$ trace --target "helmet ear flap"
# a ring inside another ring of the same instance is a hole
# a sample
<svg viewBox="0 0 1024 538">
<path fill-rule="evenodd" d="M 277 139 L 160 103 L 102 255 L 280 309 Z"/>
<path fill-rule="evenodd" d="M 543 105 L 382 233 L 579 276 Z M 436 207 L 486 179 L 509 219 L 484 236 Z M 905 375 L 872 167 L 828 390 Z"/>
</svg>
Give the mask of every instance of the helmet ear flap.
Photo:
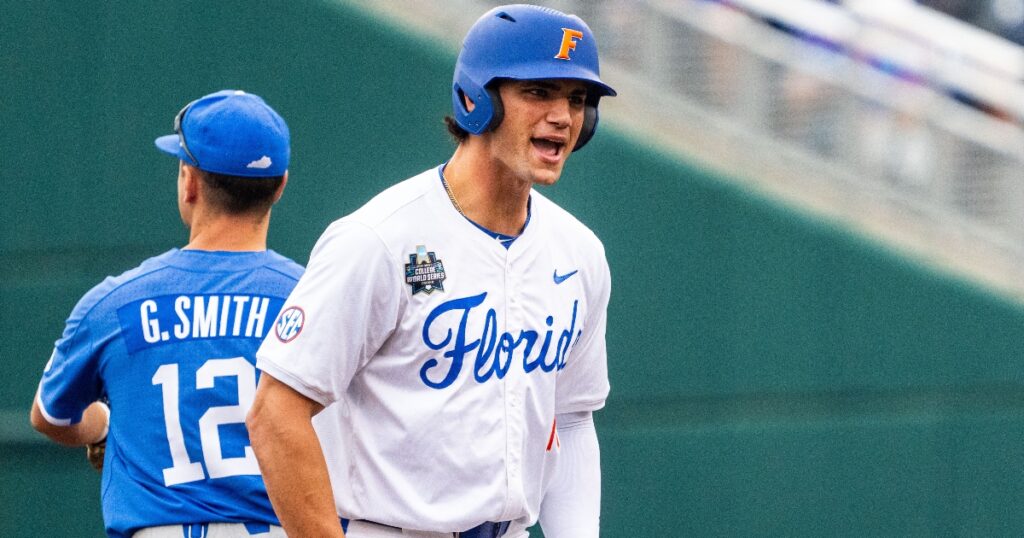
<svg viewBox="0 0 1024 538">
<path fill-rule="evenodd" d="M 458 125 L 471 134 L 478 135 L 486 131 L 491 123 L 493 113 L 491 92 L 486 88 L 481 87 L 468 78 L 456 79 L 453 85 L 452 99 L 454 118 Z M 467 108 L 466 99 L 474 103 L 472 112 Z"/>
<path fill-rule="evenodd" d="M 593 136 L 596 130 L 599 118 L 597 106 L 597 99 L 592 100 L 588 99 L 584 109 L 584 118 L 582 127 L 578 138 L 572 151 L 574 152 L 582 148 Z"/>
<path fill-rule="evenodd" d="M 496 84 L 493 84 L 485 88 L 485 89 L 490 99 L 492 111 L 492 114 L 489 122 L 486 127 L 487 130 L 494 130 L 499 126 L 503 119 L 503 104 Z"/>
</svg>

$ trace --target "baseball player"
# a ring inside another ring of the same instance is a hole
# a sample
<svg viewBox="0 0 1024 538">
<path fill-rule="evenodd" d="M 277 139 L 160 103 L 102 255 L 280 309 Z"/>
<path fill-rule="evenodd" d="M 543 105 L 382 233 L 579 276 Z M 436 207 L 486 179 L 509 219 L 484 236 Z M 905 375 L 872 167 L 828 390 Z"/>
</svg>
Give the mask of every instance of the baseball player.
<svg viewBox="0 0 1024 538">
<path fill-rule="evenodd" d="M 449 161 L 387 189 L 356 212 L 333 223 L 316 243 L 307 269 L 257 355 L 263 375 L 248 420 L 253 444 L 279 517 L 289 535 L 371 537 L 521 537 L 539 519 L 548 538 L 598 536 L 600 485 L 598 442 L 591 413 L 603 406 L 608 390 L 604 328 L 611 281 L 601 242 L 584 225 L 532 188 L 557 182 L 569 153 L 584 146 L 595 131 L 599 98 L 616 93 L 599 78 L 597 47 L 592 32 L 580 18 L 532 5 L 499 6 L 481 17 L 467 35 L 454 72 L 452 132 L 460 143 Z"/>
<path fill-rule="evenodd" d="M 270 211 L 286 184 L 290 150 L 288 125 L 259 96 L 227 89 L 201 98 L 184 107 L 174 119 L 174 134 L 155 139 L 157 148 L 178 158 L 178 203 L 181 217 L 190 230 L 189 243 L 182 249 L 173 249 L 115 277 L 108 278 L 88 292 L 75 307 L 43 373 L 30 416 L 33 426 L 56 442 L 72 446 L 106 447 L 102 468 L 102 504 L 107 535 L 114 537 L 201 537 L 285 536 L 270 504 L 243 421 L 256 391 L 255 353 L 302 272 L 302 267 L 265 247 Z"/>
</svg>

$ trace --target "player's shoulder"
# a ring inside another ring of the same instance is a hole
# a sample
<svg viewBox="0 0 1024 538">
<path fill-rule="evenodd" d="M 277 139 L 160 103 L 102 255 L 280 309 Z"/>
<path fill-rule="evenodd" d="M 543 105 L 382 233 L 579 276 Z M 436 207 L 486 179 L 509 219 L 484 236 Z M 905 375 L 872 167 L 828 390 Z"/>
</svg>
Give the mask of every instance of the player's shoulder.
<svg viewBox="0 0 1024 538">
<path fill-rule="evenodd" d="M 548 236 L 554 240 L 563 242 L 569 245 L 580 245 L 586 250 L 598 252 L 603 256 L 604 250 L 603 244 L 596 234 L 585 224 L 574 215 L 534 189 L 531 193 L 531 201 L 533 214 L 540 217 L 540 221 L 553 232 Z"/>
<path fill-rule="evenodd" d="M 302 265 L 289 258 L 269 249 L 267 251 L 267 261 L 266 265 L 269 269 L 273 270 L 290 279 L 296 281 L 301 277 L 305 269 Z"/>
<path fill-rule="evenodd" d="M 321 235 L 311 254 L 311 259 L 320 252 L 327 250 L 338 250 L 362 253 L 365 257 L 369 252 L 387 251 L 389 231 L 397 228 L 404 229 L 408 223 L 424 222 L 431 218 L 430 209 L 423 204 L 434 186 L 431 181 L 440 181 L 438 169 L 433 168 L 388 187 L 355 211 L 332 222 Z M 347 253 L 339 251 L 339 255 Z"/>
<path fill-rule="evenodd" d="M 438 168 L 432 168 L 392 185 L 375 196 L 360 208 L 335 222 L 355 222 L 360 223 L 371 229 L 379 227 L 383 223 L 392 219 L 397 218 L 410 211 L 417 212 L 416 203 L 428 195 L 433 187 L 432 181 L 439 181 Z"/>
<path fill-rule="evenodd" d="M 610 270 L 604 245 L 595 233 L 578 218 L 535 190 L 531 194 L 533 218 L 537 218 L 542 229 L 538 230 L 546 239 L 554 244 L 556 250 L 577 263 L 583 279 L 587 284 L 587 288 L 599 293 L 607 293 L 611 279 Z"/>
<path fill-rule="evenodd" d="M 162 254 L 147 259 L 137 266 L 117 275 L 108 276 L 83 295 L 76 305 L 72 312 L 71 318 L 78 319 L 85 319 L 90 313 L 118 307 L 119 303 L 110 299 L 124 292 L 127 287 L 169 267 L 168 261 L 179 250 L 173 249 Z"/>
</svg>

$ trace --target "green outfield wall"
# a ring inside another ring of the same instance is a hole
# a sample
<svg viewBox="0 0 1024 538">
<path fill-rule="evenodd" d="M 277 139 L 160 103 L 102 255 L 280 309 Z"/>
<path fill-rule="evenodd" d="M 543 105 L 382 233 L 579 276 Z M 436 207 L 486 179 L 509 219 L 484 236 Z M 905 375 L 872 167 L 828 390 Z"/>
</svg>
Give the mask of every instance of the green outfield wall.
<svg viewBox="0 0 1024 538">
<path fill-rule="evenodd" d="M 602 530 L 605 536 L 1024 536 L 1024 308 L 1017 303 L 924 267 L 832 224 L 757 195 L 716 174 L 652 150 L 606 121 L 588 147 L 572 157 L 562 181 L 543 192 L 577 215 L 604 240 L 614 280 L 608 335 L 612 396 L 598 416 L 604 479 Z M 48 444 L 28 426 L 28 411 L 39 375 L 73 305 L 93 284 L 188 240 L 175 206 L 176 162 L 154 149 L 153 138 L 170 132 L 175 112 L 194 97 L 222 88 L 241 88 L 261 95 L 287 119 L 293 134 L 293 161 L 287 193 L 274 211 L 270 247 L 303 263 L 322 228 L 388 185 L 441 162 L 454 150 L 440 119 L 447 113 L 453 52 L 338 2 L 233 0 L 220 2 L 0 2 L 0 163 L 0 507 L 0 536 L 101 536 L 98 476 L 87 467 L 83 452 Z"/>
</svg>

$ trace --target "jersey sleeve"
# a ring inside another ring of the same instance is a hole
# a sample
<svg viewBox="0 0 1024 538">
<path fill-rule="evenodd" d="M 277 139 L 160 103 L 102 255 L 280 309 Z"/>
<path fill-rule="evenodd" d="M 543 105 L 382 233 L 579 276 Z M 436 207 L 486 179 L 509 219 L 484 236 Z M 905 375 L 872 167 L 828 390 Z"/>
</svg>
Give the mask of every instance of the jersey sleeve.
<svg viewBox="0 0 1024 538">
<path fill-rule="evenodd" d="M 601 247 L 599 261 L 593 263 L 594 268 L 586 276 L 594 275 L 588 282 L 588 306 L 587 317 L 584 329 L 573 346 L 558 374 L 556 389 L 556 414 L 598 410 L 603 407 L 609 391 L 607 362 L 606 333 L 607 309 L 610 297 L 611 281 L 610 272 Z"/>
<path fill-rule="evenodd" d="M 342 398 L 353 376 L 375 353 L 397 325 L 401 298 L 400 276 L 384 244 L 374 231 L 359 222 L 342 220 L 331 225 L 320 238 L 313 250 L 305 272 L 285 303 L 271 333 L 264 341 L 257 353 L 257 367 L 307 397 L 325 406 Z"/>
<path fill-rule="evenodd" d="M 56 343 L 51 356 L 44 369 L 37 393 L 37 399 L 43 415 L 50 424 L 65 426 L 80 423 L 84 409 L 103 395 L 103 385 L 100 373 L 100 359 L 103 347 L 110 336 L 101 319 L 103 315 L 94 308 L 98 299 L 108 291 L 105 282 L 92 290 L 79 301 L 66 322 L 62 337 Z"/>
</svg>

